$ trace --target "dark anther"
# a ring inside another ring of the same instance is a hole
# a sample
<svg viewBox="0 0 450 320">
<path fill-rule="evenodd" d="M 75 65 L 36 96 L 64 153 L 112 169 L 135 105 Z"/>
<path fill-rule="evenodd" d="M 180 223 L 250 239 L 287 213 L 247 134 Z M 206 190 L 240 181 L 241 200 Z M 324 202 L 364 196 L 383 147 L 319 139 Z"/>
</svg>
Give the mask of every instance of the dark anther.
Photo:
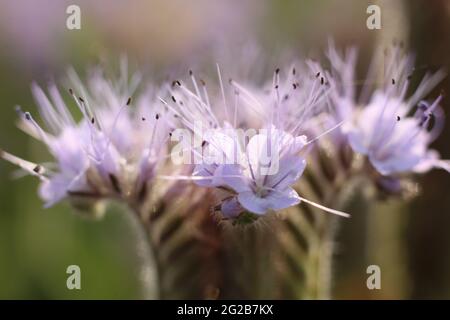
<svg viewBox="0 0 450 320">
<path fill-rule="evenodd" d="M 41 172 L 42 168 L 40 165 L 36 165 L 33 169 L 34 172 L 39 174 Z"/>
</svg>

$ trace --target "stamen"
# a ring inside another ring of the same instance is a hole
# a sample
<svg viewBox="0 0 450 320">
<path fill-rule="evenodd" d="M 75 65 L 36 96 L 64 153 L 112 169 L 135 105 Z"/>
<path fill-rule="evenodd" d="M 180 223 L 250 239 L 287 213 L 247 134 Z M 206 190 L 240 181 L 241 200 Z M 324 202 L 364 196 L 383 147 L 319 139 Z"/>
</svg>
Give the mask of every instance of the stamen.
<svg viewBox="0 0 450 320">
<path fill-rule="evenodd" d="M 234 123 L 234 128 L 236 128 L 237 122 L 238 102 L 239 104 L 239 91 L 237 90 L 235 90 L 235 96 L 234 113 L 234 118 L 233 125 Z"/>
<path fill-rule="evenodd" d="M 220 68 L 218 63 L 216 63 L 216 66 L 219 79 L 219 82 L 221 90 L 222 97 L 225 109 L 225 116 L 228 121 L 229 119 L 228 107 L 227 105 L 224 88 L 221 73 Z"/>
<path fill-rule="evenodd" d="M 153 149 L 153 145 L 155 138 L 157 127 L 159 121 L 160 115 L 157 113 L 155 116 L 156 122 L 154 124 L 152 131 L 149 147 L 149 151 L 151 151 Z"/>
<path fill-rule="evenodd" d="M 101 157 L 97 159 L 94 155 L 94 159 L 98 162 L 101 163 L 104 159 L 109 148 L 112 142 L 112 136 L 115 130 L 118 123 L 118 121 L 124 110 L 128 108 L 128 107 L 131 102 L 131 98 L 128 98 L 126 104 L 121 107 L 120 108 L 114 120 L 108 135 L 107 138 L 107 142 L 105 147 L 100 156 Z"/>
<path fill-rule="evenodd" d="M 86 120 L 91 118 L 87 113 L 86 109 L 86 105 L 82 103 L 84 103 L 84 99 L 83 99 L 80 97 L 77 98 L 72 89 L 70 88 L 69 87 L 69 92 L 72 97 L 74 100 L 77 106 Z"/>
<path fill-rule="evenodd" d="M 33 126 L 37 131 L 42 141 L 48 145 L 50 145 L 50 141 L 49 140 L 48 135 L 37 123 L 33 118 L 30 113 L 31 112 L 25 112 L 24 114 L 24 118 L 32 124 Z"/>
<path fill-rule="evenodd" d="M 300 200 L 301 200 L 313 206 L 323 210 L 326 212 L 328 212 L 342 217 L 349 218 L 350 218 L 350 215 L 347 213 L 333 209 L 329 208 L 312 201 L 299 196 Z"/>
<path fill-rule="evenodd" d="M 242 93 L 242 99 L 247 102 L 247 105 L 253 110 L 258 113 L 267 120 L 267 116 L 266 114 L 261 112 L 261 109 L 263 109 L 262 103 L 256 99 L 249 91 L 232 79 L 230 79 L 229 82 L 232 86 L 239 90 L 240 93 Z M 255 107 L 254 105 L 255 104 L 259 107 Z"/>
<path fill-rule="evenodd" d="M 320 138 L 325 135 L 333 131 L 338 128 L 342 125 L 343 125 L 346 120 L 343 120 L 336 125 L 327 130 L 311 140 L 307 141 L 305 145 L 311 144 L 312 143 Z"/>
<path fill-rule="evenodd" d="M 208 93 L 206 87 L 206 82 L 204 80 L 200 80 L 203 90 L 203 93 L 205 97 L 206 103 L 206 105 L 209 107 L 207 108 L 211 108 L 211 106 Z"/>
<path fill-rule="evenodd" d="M 194 75 L 193 76 L 193 71 L 191 70 L 189 70 L 189 74 L 191 78 L 191 80 L 194 86 L 196 94 L 200 99 L 203 102 L 201 98 L 200 92 L 198 87 L 197 82 Z"/>
<path fill-rule="evenodd" d="M 0 158 L 1 158 L 19 167 L 27 172 L 32 175 L 37 177 L 41 180 L 44 181 L 48 181 L 48 178 L 43 175 L 45 173 L 45 169 L 41 166 L 35 163 L 28 161 L 25 160 L 0 149 Z"/>
</svg>

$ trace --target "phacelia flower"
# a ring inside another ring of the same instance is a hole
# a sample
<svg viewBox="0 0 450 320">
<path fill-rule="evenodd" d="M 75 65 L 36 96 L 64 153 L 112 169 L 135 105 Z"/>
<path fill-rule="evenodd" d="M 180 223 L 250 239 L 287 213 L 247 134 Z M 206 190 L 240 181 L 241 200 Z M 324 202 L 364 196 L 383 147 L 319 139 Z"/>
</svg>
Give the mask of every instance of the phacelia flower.
<svg viewBox="0 0 450 320">
<path fill-rule="evenodd" d="M 316 139 L 308 140 L 302 133 L 302 123 L 321 112 L 326 99 L 321 94 L 325 94 L 324 80 L 310 72 L 303 76 L 298 76 L 294 68 L 287 81 L 280 82 L 279 69 L 277 69 L 270 87 L 250 90 L 234 80 L 229 81 L 229 90 L 225 90 L 219 71 L 220 90 L 216 96 L 208 94 L 204 80 L 200 87 L 191 71 L 194 92 L 180 81 L 174 81 L 170 99 L 162 100 L 169 110 L 173 112 L 196 139 L 199 143 L 191 143 L 191 139 L 185 139 L 183 148 L 197 159 L 191 176 L 174 176 L 166 178 L 190 179 L 200 186 L 215 188 L 223 193 L 222 202 L 219 207 L 224 217 L 235 218 L 245 211 L 258 215 L 287 208 L 304 201 L 336 214 L 347 216 L 347 214 L 327 208 L 302 198 L 294 188 L 295 183 L 299 180 L 306 166 L 306 146 Z M 199 121 L 204 131 L 195 130 Z M 260 123 L 260 127 L 252 128 L 248 124 Z M 260 120 L 247 119 L 252 115 Z"/>
<path fill-rule="evenodd" d="M 431 102 L 421 100 L 445 77 L 444 72 L 438 71 L 433 74 L 426 74 L 412 95 L 407 96 L 410 86 L 410 80 L 414 70 L 411 57 L 402 55 L 399 48 L 386 52 L 384 59 L 384 66 L 380 66 L 374 61 L 369 71 L 368 79 L 362 90 L 359 98 L 357 98 L 355 73 L 356 57 L 356 49 L 351 49 L 343 56 L 339 55 L 332 45 L 328 53 L 332 68 L 329 78 L 332 88 L 330 95 L 332 101 L 336 106 L 336 121 L 346 120 L 346 124 L 342 126 L 342 132 L 355 152 L 366 155 L 373 167 L 382 175 L 392 175 L 411 172 L 421 173 L 434 168 L 440 168 L 450 171 L 450 161 L 441 160 L 437 151 L 430 149 L 429 146 L 442 130 L 443 113 L 439 106 L 442 95 Z M 375 72 L 377 68 L 384 71 L 382 84 L 373 86 L 369 79 L 376 77 Z"/>
<path fill-rule="evenodd" d="M 138 95 L 136 91 L 140 83 L 140 77 L 137 73 L 128 81 L 127 69 L 123 67 L 120 80 L 115 83 L 106 79 L 100 70 L 95 70 L 89 78 L 87 86 L 83 85 L 74 71 L 68 71 L 72 87 L 68 91 L 81 115 L 81 121 L 75 121 L 56 85 L 51 84 L 48 89 L 48 97 L 37 84 L 32 84 L 32 91 L 45 126 L 41 126 L 29 112 L 24 112 L 18 107 L 20 119 L 19 126 L 28 133 L 42 142 L 51 154 L 54 160 L 53 165 L 44 165 L 28 162 L 3 151 L 2 157 L 22 168 L 32 175 L 39 177 L 41 181 L 39 192 L 47 207 L 67 198 L 74 199 L 87 199 L 120 198 L 132 203 L 142 201 L 149 184 L 156 175 L 156 171 L 165 155 L 168 138 L 167 125 L 161 120 L 164 110 L 156 100 L 157 94 L 150 89 Z"/>
</svg>

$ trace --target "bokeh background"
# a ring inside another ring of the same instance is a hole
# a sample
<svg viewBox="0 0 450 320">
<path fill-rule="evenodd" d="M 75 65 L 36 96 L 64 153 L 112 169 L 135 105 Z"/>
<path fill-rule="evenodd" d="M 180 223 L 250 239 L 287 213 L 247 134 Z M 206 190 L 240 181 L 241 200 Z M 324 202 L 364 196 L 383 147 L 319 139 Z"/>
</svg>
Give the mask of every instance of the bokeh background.
<svg viewBox="0 0 450 320">
<path fill-rule="evenodd" d="M 32 80 L 44 84 L 51 78 L 59 78 L 70 64 L 82 72 L 89 65 L 126 55 L 132 63 L 151 72 L 157 78 L 163 78 L 166 70 L 197 63 L 205 57 L 211 58 L 248 43 L 260 45 L 268 61 L 283 50 L 304 56 L 319 56 L 331 36 L 339 46 L 356 45 L 360 48 L 360 63 L 363 68 L 376 48 L 389 45 L 393 41 L 402 41 L 416 54 L 418 66 L 435 70 L 441 67 L 450 70 L 450 0 L 413 0 L 365 1 L 357 0 L 279 1 L 251 0 L 209 1 L 205 0 L 101 1 L 0 0 L 0 147 L 13 153 L 40 163 L 50 159 L 42 146 L 15 128 L 15 104 L 36 112 L 30 92 Z M 36 193 L 37 181 L 30 177 L 13 179 L 15 168 L 6 162 L 0 162 L 0 299 L 77 299 L 90 298 L 133 299 L 143 297 L 138 276 L 140 260 L 132 227 L 120 208 L 110 208 L 102 221 L 90 221 L 75 214 L 68 204 L 60 204 L 50 209 L 44 209 Z M 421 193 L 412 200 L 396 199 L 361 207 L 352 219 L 342 223 L 338 236 L 338 251 L 335 258 L 333 297 L 343 299 L 367 299 L 450 298 L 450 176 L 444 172 L 434 171 L 421 178 Z M 366 286 L 366 267 L 372 264 L 380 265 L 382 273 L 382 290 L 369 291 Z M 82 290 L 67 290 L 66 285 L 66 267 L 73 264 L 81 266 Z M 380 5 L 382 12 L 382 30 L 368 30 L 366 26 L 367 8 L 371 4 Z M 81 30 L 67 30 L 66 25 L 66 9 L 71 3 L 81 7 Z M 450 158 L 450 124 L 434 145 L 446 159 Z M 448 77 L 433 93 L 450 92 Z M 450 97 L 444 99 L 444 109 L 450 114 Z"/>
</svg>

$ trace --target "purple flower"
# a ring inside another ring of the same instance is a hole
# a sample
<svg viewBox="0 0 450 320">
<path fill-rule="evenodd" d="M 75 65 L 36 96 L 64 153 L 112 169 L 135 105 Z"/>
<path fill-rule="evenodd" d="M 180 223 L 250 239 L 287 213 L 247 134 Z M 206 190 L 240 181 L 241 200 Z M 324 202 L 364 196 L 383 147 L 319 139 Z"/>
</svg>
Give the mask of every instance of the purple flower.
<svg viewBox="0 0 450 320">
<path fill-rule="evenodd" d="M 292 186 L 300 177 L 306 165 L 305 159 L 298 154 L 306 143 L 306 136 L 301 136 L 296 138 L 273 128 L 269 132 L 258 134 L 252 137 L 246 147 L 242 152 L 244 156 L 238 164 L 227 164 L 219 165 L 214 172 L 213 176 L 216 185 L 230 189 L 236 193 L 237 200 L 244 209 L 257 214 L 263 214 L 271 210 L 280 210 L 297 204 L 301 201 L 299 196 Z"/>
<path fill-rule="evenodd" d="M 355 90 L 355 77 L 356 51 L 352 49 L 342 58 L 331 45 L 328 55 L 332 65 L 332 70 L 329 76 L 332 89 L 331 98 L 337 109 L 336 116 L 336 121 L 347 120 L 346 124 L 342 128 L 342 132 L 355 152 L 365 155 L 376 170 L 383 175 L 390 175 L 409 172 L 424 172 L 434 168 L 442 168 L 449 171 L 450 165 L 448 161 L 439 159 L 439 155 L 435 150 L 431 150 L 429 146 L 439 133 L 442 127 L 442 112 L 439 106 L 441 95 L 431 103 L 422 100 L 443 78 L 445 74 L 441 71 L 425 75 L 420 84 L 410 97 L 406 97 L 413 70 L 411 57 L 402 57 L 399 48 L 395 48 L 385 56 L 385 65 L 380 67 L 384 72 L 383 83 L 373 89 L 369 79 L 375 76 L 374 71 L 378 66 L 374 61 L 369 72 L 368 80 L 357 100 Z M 434 126 L 430 125 L 433 117 Z"/>
<path fill-rule="evenodd" d="M 157 167 L 164 155 L 168 136 L 167 126 L 161 119 L 165 111 L 156 100 L 156 96 L 150 90 L 136 97 L 136 103 L 130 98 L 134 93 L 141 77 L 135 74 L 129 83 L 126 68 L 122 70 L 122 78 L 116 83 L 106 80 L 98 69 L 88 79 L 88 87 L 84 86 L 73 71 L 69 71 L 69 77 L 73 86 L 69 91 L 82 116 L 81 121 L 75 122 L 55 84 L 49 85 L 48 97 L 41 88 L 33 84 L 32 91 L 39 108 L 39 112 L 45 124 L 46 130 L 38 124 L 29 112 L 22 112 L 19 107 L 20 127 L 28 133 L 42 142 L 47 147 L 56 162 L 50 166 L 34 164 L 3 152 L 2 157 L 16 164 L 41 179 L 40 194 L 47 207 L 68 197 L 78 197 L 97 199 L 108 197 L 118 197 L 130 202 L 137 201 L 147 183 L 155 177 Z"/>
<path fill-rule="evenodd" d="M 298 204 L 303 201 L 339 215 L 348 216 L 347 214 L 327 208 L 300 197 L 294 189 L 306 166 L 306 151 L 304 147 L 317 139 L 309 140 L 300 132 L 308 128 L 308 121 L 326 111 L 326 87 L 324 79 L 310 69 L 299 74 L 294 67 L 284 81 L 280 81 L 280 69 L 275 71 L 271 85 L 258 88 L 248 89 L 234 80 L 229 80 L 230 90 L 225 89 L 218 69 L 220 89 L 218 96 L 212 96 L 208 93 L 204 80 L 199 83 L 190 71 L 193 88 L 192 92 L 183 82 L 173 81 L 171 98 L 162 101 L 177 117 L 185 128 L 189 129 L 201 144 L 183 146 L 201 160 L 194 168 L 191 176 L 167 176 L 168 179 L 188 179 L 203 187 L 212 187 L 225 193 L 221 207 L 222 213 L 228 217 L 235 217 L 240 213 L 246 211 L 259 215 L 272 211 L 281 210 Z M 206 134 L 196 131 L 198 121 L 208 130 Z M 251 124 L 260 126 L 253 129 Z"/>
</svg>

